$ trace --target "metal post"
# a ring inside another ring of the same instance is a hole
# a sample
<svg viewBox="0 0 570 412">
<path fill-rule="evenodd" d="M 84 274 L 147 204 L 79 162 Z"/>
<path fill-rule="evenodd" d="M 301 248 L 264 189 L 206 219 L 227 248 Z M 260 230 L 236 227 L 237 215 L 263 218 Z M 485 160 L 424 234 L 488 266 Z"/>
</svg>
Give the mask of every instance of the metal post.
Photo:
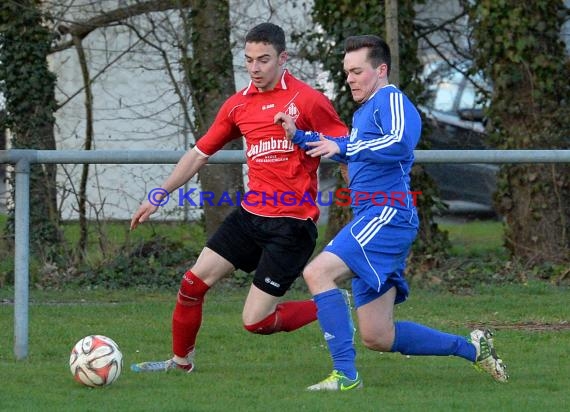
<svg viewBox="0 0 570 412">
<path fill-rule="evenodd" d="M 14 351 L 16 359 L 20 360 L 26 358 L 28 354 L 28 310 L 29 288 L 29 240 L 30 172 L 30 164 L 28 159 L 24 158 L 15 163 L 15 243 L 14 282 L 15 286 L 14 297 Z"/>
</svg>

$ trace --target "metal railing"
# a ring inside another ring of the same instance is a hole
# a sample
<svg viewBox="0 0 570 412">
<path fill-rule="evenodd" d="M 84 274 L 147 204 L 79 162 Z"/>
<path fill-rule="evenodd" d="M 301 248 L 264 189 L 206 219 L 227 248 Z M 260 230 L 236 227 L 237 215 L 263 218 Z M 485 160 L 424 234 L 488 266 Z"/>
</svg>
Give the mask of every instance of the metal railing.
<svg viewBox="0 0 570 412">
<path fill-rule="evenodd" d="M 17 360 L 26 358 L 28 354 L 29 288 L 29 252 L 30 164 L 175 164 L 185 151 L 126 150 L 100 150 L 90 151 L 68 150 L 34 150 L 12 149 L 10 150 L 0 150 L 0 164 L 15 164 L 15 242 L 14 265 L 14 353 Z M 416 163 L 492 163 L 496 164 L 513 163 L 570 163 L 570 150 L 417 150 L 415 153 Z M 240 150 L 221 150 L 209 159 L 209 163 L 245 163 L 245 153 Z M 325 162 L 331 161 L 325 158 Z"/>
</svg>

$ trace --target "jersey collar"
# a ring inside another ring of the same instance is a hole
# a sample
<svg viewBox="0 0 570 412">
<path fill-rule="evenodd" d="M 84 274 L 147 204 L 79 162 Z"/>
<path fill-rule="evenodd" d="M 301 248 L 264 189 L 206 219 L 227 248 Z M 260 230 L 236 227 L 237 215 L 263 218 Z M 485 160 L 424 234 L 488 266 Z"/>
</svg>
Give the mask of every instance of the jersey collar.
<svg viewBox="0 0 570 412">
<path fill-rule="evenodd" d="M 287 90 L 287 83 L 291 77 L 291 74 L 287 71 L 289 70 L 285 69 L 280 80 L 281 81 L 278 81 L 273 90 L 277 90 L 281 89 L 283 90 Z M 242 94 L 245 96 L 246 95 L 252 94 L 261 93 L 253 84 L 251 80 L 250 81 L 248 85 L 244 90 Z"/>
</svg>

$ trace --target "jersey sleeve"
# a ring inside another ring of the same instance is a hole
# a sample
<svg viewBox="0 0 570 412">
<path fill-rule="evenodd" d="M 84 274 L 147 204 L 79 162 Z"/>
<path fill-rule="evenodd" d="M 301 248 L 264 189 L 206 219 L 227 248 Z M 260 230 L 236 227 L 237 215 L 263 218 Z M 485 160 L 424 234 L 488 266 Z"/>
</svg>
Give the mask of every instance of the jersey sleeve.
<svg viewBox="0 0 570 412">
<path fill-rule="evenodd" d="M 311 148 L 305 142 L 319 140 L 319 134 L 322 133 L 328 139 L 340 139 L 338 143 L 341 148 L 341 154 L 332 156 L 331 159 L 338 162 L 346 163 L 343 151 L 346 146 L 346 142 L 341 140 L 347 137 L 348 133 L 348 129 L 346 125 L 340 118 L 329 99 L 322 93 L 316 90 L 312 89 L 312 93 L 307 101 L 306 111 L 308 115 L 299 119 L 296 123 L 297 128 L 299 129 L 293 140 L 293 142 L 298 144 L 303 150 L 308 150 Z M 294 140 L 298 135 L 300 138 L 298 142 Z"/>
<path fill-rule="evenodd" d="M 328 136 L 335 137 L 344 136 L 348 135 L 348 129 L 346 125 L 340 118 L 329 99 L 322 93 L 313 89 L 307 104 L 307 111 L 308 115 L 297 124 L 298 129 L 316 131 Z"/>
<path fill-rule="evenodd" d="M 421 120 L 417 111 L 410 101 L 406 99 L 401 92 L 388 92 L 375 95 L 374 109 L 371 115 L 372 119 L 365 119 L 358 121 L 359 125 L 367 125 L 368 130 L 358 130 L 358 134 L 369 134 L 372 138 L 357 139 L 353 142 L 347 142 L 346 157 L 351 161 L 368 161 L 381 163 L 407 159 L 413 156 L 413 151 L 421 133 Z"/>
<path fill-rule="evenodd" d="M 232 114 L 236 107 L 236 103 L 230 98 L 224 102 L 217 114 L 214 121 L 208 130 L 196 143 L 196 147 L 200 153 L 206 156 L 211 156 L 219 150 L 223 148 L 224 145 L 234 139 L 241 137 L 241 132 L 235 123 Z"/>
<path fill-rule="evenodd" d="M 308 142 L 315 142 L 320 140 L 320 133 L 311 131 L 307 131 L 297 130 L 292 140 L 292 142 L 296 144 L 305 151 L 311 149 L 311 146 L 307 145 Z M 338 145 L 340 149 L 340 153 L 332 156 L 331 159 L 338 162 L 346 163 L 346 159 L 345 155 L 348 141 L 348 136 L 338 137 L 332 137 L 324 135 L 326 139 L 334 141 Z"/>
</svg>

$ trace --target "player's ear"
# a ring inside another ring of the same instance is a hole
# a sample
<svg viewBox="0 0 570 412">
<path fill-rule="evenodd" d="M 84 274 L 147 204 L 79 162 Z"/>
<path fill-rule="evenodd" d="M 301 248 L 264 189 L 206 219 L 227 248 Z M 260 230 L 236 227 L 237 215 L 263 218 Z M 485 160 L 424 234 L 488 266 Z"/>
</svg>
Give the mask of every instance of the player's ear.
<svg viewBox="0 0 570 412">
<path fill-rule="evenodd" d="M 379 77 L 388 77 L 388 65 L 384 63 L 382 63 L 376 68 Z"/>
<path fill-rule="evenodd" d="M 284 52 L 281 52 L 278 58 L 278 62 L 279 66 L 284 66 L 288 58 L 288 54 L 287 51 L 282 51 Z"/>
</svg>

